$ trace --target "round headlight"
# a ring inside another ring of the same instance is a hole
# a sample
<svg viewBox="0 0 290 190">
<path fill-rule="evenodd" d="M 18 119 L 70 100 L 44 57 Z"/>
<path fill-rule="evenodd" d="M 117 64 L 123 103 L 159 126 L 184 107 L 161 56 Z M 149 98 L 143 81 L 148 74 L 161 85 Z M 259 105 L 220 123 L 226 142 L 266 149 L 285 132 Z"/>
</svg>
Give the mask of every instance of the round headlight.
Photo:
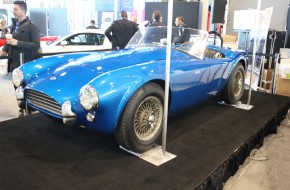
<svg viewBox="0 0 290 190">
<path fill-rule="evenodd" d="M 24 78 L 23 72 L 18 68 L 17 68 L 13 70 L 12 75 L 12 83 L 15 84 L 13 85 L 17 87 L 21 86 Z"/>
<path fill-rule="evenodd" d="M 85 110 L 91 110 L 97 107 L 98 105 L 99 99 L 98 95 L 96 91 L 96 89 L 89 85 L 85 85 L 87 86 L 82 87 L 80 91 L 79 98 L 80 96 L 80 102 L 82 106 Z"/>
</svg>

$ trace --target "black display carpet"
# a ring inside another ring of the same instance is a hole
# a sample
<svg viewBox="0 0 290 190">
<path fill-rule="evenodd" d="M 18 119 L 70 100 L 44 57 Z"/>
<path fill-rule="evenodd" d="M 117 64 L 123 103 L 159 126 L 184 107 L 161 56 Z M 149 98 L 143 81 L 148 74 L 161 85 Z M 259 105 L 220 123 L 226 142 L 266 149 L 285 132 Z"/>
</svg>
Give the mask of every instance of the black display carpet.
<svg viewBox="0 0 290 190">
<path fill-rule="evenodd" d="M 264 136 L 270 133 L 275 133 L 278 125 L 289 108 L 290 104 L 290 99 L 286 97 L 254 92 L 252 98 L 253 109 L 249 111 L 242 110 L 217 104 L 216 101 L 211 100 L 198 105 L 184 113 L 170 118 L 168 124 L 168 139 L 167 150 L 178 157 L 158 167 L 150 164 L 119 149 L 112 135 L 106 135 L 80 128 L 66 128 L 54 122 L 41 114 L 36 114 L 7 121 L 0 122 L 0 189 L 83 189 L 187 189 L 222 189 L 224 181 L 234 174 L 252 149 L 262 145 Z"/>
</svg>

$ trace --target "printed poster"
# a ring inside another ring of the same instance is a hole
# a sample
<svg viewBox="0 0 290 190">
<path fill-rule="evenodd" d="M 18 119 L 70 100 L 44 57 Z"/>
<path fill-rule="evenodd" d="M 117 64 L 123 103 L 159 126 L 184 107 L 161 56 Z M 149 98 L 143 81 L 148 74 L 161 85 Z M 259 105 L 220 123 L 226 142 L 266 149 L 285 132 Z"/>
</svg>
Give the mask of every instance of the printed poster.
<svg viewBox="0 0 290 190">
<path fill-rule="evenodd" d="M 256 45 L 257 46 L 256 53 L 265 53 L 266 41 L 270 24 L 271 19 L 273 10 L 273 6 L 260 12 L 258 17 L 257 24 L 252 27 L 254 28 L 250 31 L 247 44 L 248 44 L 246 51 L 248 53 L 249 59 L 249 64 L 246 77 L 245 79 L 245 83 L 246 85 L 250 85 L 250 77 L 252 70 L 253 53 L 254 43 L 258 44 Z M 254 72 L 252 78 L 252 89 L 256 91 L 258 87 L 259 78 L 261 69 L 262 57 L 263 56 L 256 56 L 254 64 Z M 256 40 L 257 40 L 255 43 L 255 36 L 257 36 Z"/>
</svg>

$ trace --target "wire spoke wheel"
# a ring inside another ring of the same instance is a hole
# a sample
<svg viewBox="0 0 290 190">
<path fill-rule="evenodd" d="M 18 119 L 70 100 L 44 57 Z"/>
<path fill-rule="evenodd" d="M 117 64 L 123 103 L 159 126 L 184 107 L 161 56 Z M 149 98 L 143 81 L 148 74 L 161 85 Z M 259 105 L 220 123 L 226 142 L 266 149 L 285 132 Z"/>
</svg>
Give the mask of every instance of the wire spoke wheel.
<svg viewBox="0 0 290 190">
<path fill-rule="evenodd" d="M 244 84 L 243 79 L 243 75 L 241 71 L 240 70 L 236 73 L 234 81 L 234 94 L 235 96 L 239 96 L 241 94 L 243 87 L 243 82 Z"/>
<path fill-rule="evenodd" d="M 237 104 L 240 99 L 242 96 L 244 91 L 245 79 L 245 73 L 243 65 L 239 62 L 232 71 L 228 81 L 223 91 L 223 99 L 226 103 L 231 104 Z"/>
<path fill-rule="evenodd" d="M 141 153 L 148 150 L 155 144 L 159 137 L 162 131 L 163 110 L 164 92 L 161 86 L 155 83 L 147 83 L 139 88 L 132 96 L 124 109 L 119 121 L 116 129 L 114 133 L 117 141 L 121 146 L 130 150 Z"/>
<path fill-rule="evenodd" d="M 149 96 L 141 102 L 136 111 L 136 113 L 134 119 L 134 130 L 135 134 L 139 140 L 144 141 L 145 141 L 149 140 L 155 136 L 161 126 L 162 122 L 163 114 L 163 107 L 162 103 L 158 98 L 153 96 Z"/>
</svg>

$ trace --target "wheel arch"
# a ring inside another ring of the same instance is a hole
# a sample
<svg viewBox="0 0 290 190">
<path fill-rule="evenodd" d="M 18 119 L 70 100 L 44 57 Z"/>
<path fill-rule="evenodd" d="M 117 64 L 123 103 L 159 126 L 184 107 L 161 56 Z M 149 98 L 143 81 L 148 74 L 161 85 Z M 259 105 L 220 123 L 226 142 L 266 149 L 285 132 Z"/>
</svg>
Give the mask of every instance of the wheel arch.
<svg viewBox="0 0 290 190">
<path fill-rule="evenodd" d="M 244 81 L 245 79 L 246 68 L 246 63 L 244 59 L 241 58 L 240 60 L 239 58 L 233 66 L 232 72 L 230 74 L 226 84 L 222 92 L 223 98 L 224 101 L 229 104 L 236 104 L 240 99 L 242 95 L 240 92 L 238 96 L 237 96 L 234 93 L 234 85 L 235 79 L 233 79 L 237 72 L 239 68 L 242 69 L 243 69 L 242 74 L 244 77 Z M 244 84 L 241 91 L 242 92 L 244 91 Z M 235 97 L 239 97 L 237 98 Z"/>
<path fill-rule="evenodd" d="M 245 70 L 245 72 L 247 67 L 246 60 L 244 58 L 240 58 L 242 59 L 239 59 L 237 63 L 241 62 L 239 63 L 241 63 Z"/>
<path fill-rule="evenodd" d="M 231 74 L 234 69 L 239 63 L 242 64 L 243 67 L 246 75 L 247 71 L 248 65 L 248 59 L 247 57 L 240 54 L 239 55 L 239 56 L 234 59 L 233 62 L 233 63 L 230 68 L 230 72 L 228 76 L 226 77 L 229 78 Z"/>
<path fill-rule="evenodd" d="M 135 92 L 143 86 L 149 83 L 154 83 L 160 86 L 163 90 L 165 93 L 165 81 L 162 79 L 153 79 L 145 82 L 141 85 L 139 84 L 134 87 L 134 92 L 129 93 L 126 95 L 124 95 L 122 103 L 121 102 L 118 106 L 118 113 L 119 113 L 117 117 L 117 121 L 115 125 L 115 129 L 116 128 L 124 111 L 124 109 L 128 103 Z M 169 108 L 167 109 L 170 109 L 171 101 L 171 90 L 169 86 Z"/>
<path fill-rule="evenodd" d="M 248 69 L 249 62 L 248 58 L 243 56 L 244 57 L 240 57 L 239 61 L 238 59 L 236 66 L 238 63 L 241 63 L 244 69 L 245 77 L 247 73 L 247 67 Z"/>
<path fill-rule="evenodd" d="M 157 84 L 161 86 L 165 93 L 165 81 L 160 79 L 154 79 L 156 80 L 152 80 L 148 82 L 152 82 Z M 171 100 L 171 89 L 169 86 L 169 103 L 168 101 L 169 108 L 170 110 Z"/>
</svg>

